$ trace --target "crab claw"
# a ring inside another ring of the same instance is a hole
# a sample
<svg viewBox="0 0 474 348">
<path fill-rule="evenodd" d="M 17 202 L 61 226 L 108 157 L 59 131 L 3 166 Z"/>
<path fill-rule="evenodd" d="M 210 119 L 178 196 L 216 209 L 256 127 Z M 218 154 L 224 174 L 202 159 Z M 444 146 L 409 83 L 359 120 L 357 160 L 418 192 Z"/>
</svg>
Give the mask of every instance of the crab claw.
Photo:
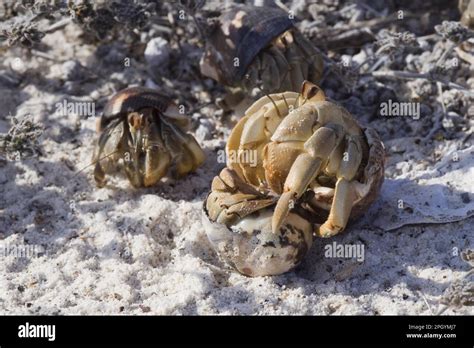
<svg viewBox="0 0 474 348">
<path fill-rule="evenodd" d="M 315 131 L 311 137 L 304 144 L 304 152 L 299 155 L 293 163 L 284 184 L 284 190 L 277 204 L 272 221 L 272 229 L 275 234 L 279 229 L 281 225 L 288 213 L 292 204 L 294 204 L 296 199 L 300 198 L 310 184 L 319 173 L 322 167 L 326 164 L 330 154 L 339 143 L 341 136 L 338 131 L 329 127 L 321 127 Z"/>
<path fill-rule="evenodd" d="M 259 210 L 274 204 L 275 199 L 263 194 L 250 185 L 244 182 L 233 169 L 224 168 L 219 175 L 214 178 L 212 183 L 211 192 L 206 200 L 205 207 L 210 219 L 219 223 L 226 224 L 231 224 L 237 220 L 253 213 Z"/>
</svg>

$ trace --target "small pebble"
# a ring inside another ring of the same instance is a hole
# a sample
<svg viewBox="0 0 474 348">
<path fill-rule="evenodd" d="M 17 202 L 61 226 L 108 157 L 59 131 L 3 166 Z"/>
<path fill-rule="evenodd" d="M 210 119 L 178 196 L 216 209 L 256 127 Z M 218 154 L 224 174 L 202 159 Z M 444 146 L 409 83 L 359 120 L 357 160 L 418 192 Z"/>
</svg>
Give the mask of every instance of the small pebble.
<svg viewBox="0 0 474 348">
<path fill-rule="evenodd" d="M 61 69 L 63 76 L 61 77 L 65 80 L 70 81 L 78 81 L 84 79 L 85 76 L 87 72 L 87 69 L 83 66 L 76 60 L 68 60 L 61 65 Z"/>
<path fill-rule="evenodd" d="M 202 119 L 200 120 L 200 124 L 198 127 L 196 131 L 196 138 L 200 141 L 208 140 L 211 139 L 212 135 L 212 131 L 213 127 L 210 121 L 206 119 Z"/>
<path fill-rule="evenodd" d="M 168 41 L 160 37 L 158 37 L 149 41 L 147 45 L 144 53 L 145 59 L 148 65 L 151 70 L 157 70 L 165 69 L 168 67 L 170 60 L 170 54 L 171 50 Z"/>
</svg>

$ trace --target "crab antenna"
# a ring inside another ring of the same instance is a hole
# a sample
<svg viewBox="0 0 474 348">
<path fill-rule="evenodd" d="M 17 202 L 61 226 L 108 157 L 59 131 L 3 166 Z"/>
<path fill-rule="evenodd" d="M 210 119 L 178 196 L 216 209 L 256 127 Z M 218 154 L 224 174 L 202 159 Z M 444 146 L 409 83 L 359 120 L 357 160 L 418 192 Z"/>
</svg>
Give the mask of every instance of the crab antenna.
<svg viewBox="0 0 474 348">
<path fill-rule="evenodd" d="M 258 85 L 257 86 L 257 87 L 264 95 L 270 99 L 274 106 L 276 110 L 279 117 L 282 118 L 283 118 L 275 102 L 271 96 L 270 95 L 270 94 L 265 93 L 262 88 Z"/>
<path fill-rule="evenodd" d="M 300 106 L 304 105 L 308 100 L 308 99 L 306 96 L 303 100 L 302 104 Z"/>
<path fill-rule="evenodd" d="M 103 157 L 96 160 L 87 165 L 78 171 L 74 174 L 74 177 L 78 175 L 80 173 L 89 167 L 93 165 L 94 165 L 102 160 L 107 158 L 113 155 L 114 154 L 120 152 L 117 150 L 108 154 Z"/>
<path fill-rule="evenodd" d="M 282 97 L 285 103 L 288 110 L 289 110 L 289 105 L 287 101 L 285 95 L 284 97 L 284 93 L 283 92 Z"/>
</svg>

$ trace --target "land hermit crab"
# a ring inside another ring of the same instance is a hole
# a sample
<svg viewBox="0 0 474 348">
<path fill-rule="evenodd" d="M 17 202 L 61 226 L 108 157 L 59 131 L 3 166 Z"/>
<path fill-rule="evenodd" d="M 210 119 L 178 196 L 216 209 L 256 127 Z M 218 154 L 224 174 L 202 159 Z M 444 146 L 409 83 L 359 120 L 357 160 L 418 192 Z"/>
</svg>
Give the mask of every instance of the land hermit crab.
<svg viewBox="0 0 474 348">
<path fill-rule="evenodd" d="M 93 156 L 93 163 L 95 163 L 94 176 L 97 186 L 102 187 L 106 182 L 105 175 L 117 169 L 118 161 L 122 160 L 123 168 L 131 184 L 135 187 L 151 186 L 157 183 L 169 170 L 173 176 L 180 177 L 194 170 L 205 160 L 205 155 L 193 136 L 184 131 L 189 121 L 187 117 L 179 113 L 177 106 L 172 103 L 170 99 L 151 89 L 140 87 L 132 87 L 120 91 L 111 98 L 106 105 L 102 117 L 98 120 L 97 129 L 100 135 Z"/>
<path fill-rule="evenodd" d="M 270 93 L 286 91 L 298 91 L 303 81 L 307 80 L 317 83 L 321 76 L 323 68 L 323 61 L 313 45 L 295 28 L 290 15 L 277 8 L 269 7 L 257 7 L 242 5 L 236 5 L 223 13 L 215 22 L 213 27 L 209 30 L 205 51 L 200 63 L 201 73 L 225 85 L 241 89 L 247 94 L 256 87 L 261 88 L 264 93 Z"/>
<path fill-rule="evenodd" d="M 265 96 L 254 103 L 232 131 L 227 143 L 227 153 L 236 152 L 220 175 L 213 180 L 211 192 L 204 204 L 204 219 L 209 239 L 222 257 L 240 272 L 252 276 L 284 273 L 298 264 L 312 243 L 312 232 L 321 237 L 330 237 L 342 231 L 350 220 L 360 216 L 375 199 L 383 182 L 384 164 L 384 149 L 381 140 L 373 129 L 360 127 L 353 117 L 343 108 L 327 100 L 323 92 L 315 85 L 305 81 L 301 93 L 287 92 Z M 245 160 L 249 151 L 257 152 L 255 166 Z"/>
</svg>

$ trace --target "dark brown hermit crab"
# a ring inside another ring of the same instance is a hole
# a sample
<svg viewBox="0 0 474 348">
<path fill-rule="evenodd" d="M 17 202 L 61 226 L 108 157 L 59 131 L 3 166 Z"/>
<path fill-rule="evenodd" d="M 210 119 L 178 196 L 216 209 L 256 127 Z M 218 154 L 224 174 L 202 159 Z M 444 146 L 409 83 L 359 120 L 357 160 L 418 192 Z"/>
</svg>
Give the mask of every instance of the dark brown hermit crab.
<svg viewBox="0 0 474 348">
<path fill-rule="evenodd" d="M 317 83 L 321 76 L 323 68 L 323 61 L 314 46 L 295 28 L 290 15 L 282 10 L 271 7 L 258 7 L 239 5 L 233 7 L 226 11 L 214 21 L 213 27 L 209 31 L 205 51 L 201 60 L 200 65 L 202 74 L 211 78 L 227 86 L 243 89 L 245 94 L 257 87 L 261 88 L 264 93 L 274 93 L 286 91 L 299 91 L 301 85 L 305 79 Z"/>
<path fill-rule="evenodd" d="M 102 187 L 106 182 L 105 175 L 115 171 L 120 163 L 133 187 L 151 186 L 157 183 L 169 170 L 173 176 L 180 177 L 194 170 L 204 162 L 205 156 L 202 150 L 192 135 L 188 134 L 184 129 L 189 124 L 189 119 L 180 113 L 176 105 L 167 97 L 151 89 L 140 87 L 132 87 L 120 91 L 111 98 L 106 105 L 102 116 L 97 123 L 99 138 L 94 151 L 93 160 L 95 164 L 94 175 L 97 186 Z"/>
</svg>

